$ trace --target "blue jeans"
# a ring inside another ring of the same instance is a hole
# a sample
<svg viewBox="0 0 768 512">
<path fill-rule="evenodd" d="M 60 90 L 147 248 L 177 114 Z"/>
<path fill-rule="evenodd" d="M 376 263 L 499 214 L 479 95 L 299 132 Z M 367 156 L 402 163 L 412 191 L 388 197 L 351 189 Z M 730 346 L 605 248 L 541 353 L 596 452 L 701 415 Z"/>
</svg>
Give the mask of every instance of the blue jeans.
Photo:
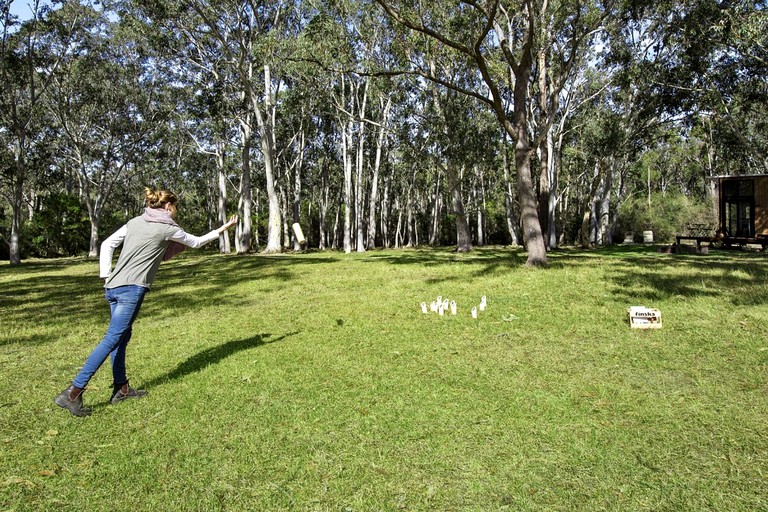
<svg viewBox="0 0 768 512">
<path fill-rule="evenodd" d="M 79 388 L 85 388 L 90 380 L 102 364 L 106 361 L 107 357 L 111 357 L 114 385 L 121 385 L 128 382 L 125 365 L 126 346 L 130 340 L 132 332 L 132 325 L 138 314 L 147 288 L 136 285 L 127 285 L 105 290 L 105 296 L 110 306 L 111 318 L 108 329 L 104 337 L 91 353 L 72 384 Z"/>
</svg>

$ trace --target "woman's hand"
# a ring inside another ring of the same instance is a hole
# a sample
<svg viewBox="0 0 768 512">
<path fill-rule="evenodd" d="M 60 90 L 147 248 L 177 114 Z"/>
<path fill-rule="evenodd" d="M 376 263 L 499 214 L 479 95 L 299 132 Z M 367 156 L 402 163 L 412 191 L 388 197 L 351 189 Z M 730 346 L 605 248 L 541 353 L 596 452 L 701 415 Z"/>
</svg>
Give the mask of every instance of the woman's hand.
<svg viewBox="0 0 768 512">
<path fill-rule="evenodd" d="M 226 231 L 233 226 L 238 223 L 238 217 L 237 215 L 233 215 L 227 223 L 223 225 L 218 229 L 219 233 L 224 233 L 222 232 Z"/>
</svg>

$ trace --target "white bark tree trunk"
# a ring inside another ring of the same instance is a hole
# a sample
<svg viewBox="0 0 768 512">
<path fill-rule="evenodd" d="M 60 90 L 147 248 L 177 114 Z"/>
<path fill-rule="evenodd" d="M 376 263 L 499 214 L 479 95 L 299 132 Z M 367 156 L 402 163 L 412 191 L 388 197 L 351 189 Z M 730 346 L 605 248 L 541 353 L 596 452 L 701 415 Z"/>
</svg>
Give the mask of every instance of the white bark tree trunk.
<svg viewBox="0 0 768 512">
<path fill-rule="evenodd" d="M 371 189 L 369 201 L 368 229 L 367 238 L 367 248 L 371 249 L 375 247 L 376 233 L 376 211 L 379 200 L 378 192 L 379 180 L 379 176 L 386 140 L 390 117 L 391 107 L 391 97 L 387 96 L 385 101 L 383 97 L 379 101 L 383 104 L 382 113 L 382 121 L 379 130 L 377 139 L 375 160 L 371 180 Z"/>
<path fill-rule="evenodd" d="M 275 180 L 275 166 L 276 158 L 274 144 L 274 135 L 273 124 L 275 120 L 274 112 L 276 107 L 274 103 L 274 98 L 271 92 L 271 73 L 269 65 L 264 65 L 265 114 L 261 109 L 255 96 L 251 98 L 256 117 L 264 162 L 268 208 L 267 243 L 264 253 L 276 253 L 281 252 L 282 218 Z"/>
</svg>

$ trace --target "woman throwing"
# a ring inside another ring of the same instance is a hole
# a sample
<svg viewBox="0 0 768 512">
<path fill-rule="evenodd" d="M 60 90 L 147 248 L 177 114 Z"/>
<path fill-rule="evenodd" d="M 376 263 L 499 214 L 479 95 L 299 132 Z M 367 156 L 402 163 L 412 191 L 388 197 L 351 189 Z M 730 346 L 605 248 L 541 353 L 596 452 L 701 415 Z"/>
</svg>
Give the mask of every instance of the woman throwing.
<svg viewBox="0 0 768 512">
<path fill-rule="evenodd" d="M 237 216 L 233 216 L 226 224 L 200 237 L 185 232 L 174 220 L 178 197 L 170 191 L 145 188 L 147 207 L 143 215 L 130 220 L 102 243 L 100 255 L 100 277 L 105 279 L 105 296 L 110 306 L 111 319 L 105 336 L 90 354 L 81 370 L 70 386 L 54 398 L 55 403 L 76 416 L 89 416 L 92 410 L 83 406 L 82 394 L 91 378 L 109 356 L 111 362 L 113 377 L 112 405 L 127 399 L 146 397 L 147 391 L 132 389 L 127 378 L 125 364 L 126 347 L 131 338 L 132 328 L 146 293 L 150 288 L 161 262 L 170 258 L 187 247 L 198 248 L 216 239 L 224 232 L 237 223 Z M 115 269 L 111 269 L 114 250 L 122 244 L 122 248 Z"/>
</svg>

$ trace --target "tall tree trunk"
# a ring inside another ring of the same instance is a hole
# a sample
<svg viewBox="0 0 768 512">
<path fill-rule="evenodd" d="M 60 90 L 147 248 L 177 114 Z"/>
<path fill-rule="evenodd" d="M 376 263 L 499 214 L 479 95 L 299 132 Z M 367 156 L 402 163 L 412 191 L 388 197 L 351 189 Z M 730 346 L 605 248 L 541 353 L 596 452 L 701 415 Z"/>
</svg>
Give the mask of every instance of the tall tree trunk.
<svg viewBox="0 0 768 512">
<path fill-rule="evenodd" d="M 602 186 L 600 190 L 599 207 L 598 211 L 599 217 L 599 228 L 601 243 L 602 246 L 609 246 L 613 243 L 611 230 L 610 207 L 614 175 L 616 167 L 615 159 L 612 159 L 609 168 L 605 174 Z"/>
<path fill-rule="evenodd" d="M 303 125 L 300 129 L 296 161 L 294 164 L 294 179 L 292 215 L 293 223 L 297 223 L 301 224 L 300 220 L 301 206 L 302 177 L 303 158 L 306 141 Z M 294 234 L 293 236 L 293 246 L 294 250 L 299 250 L 301 247 Z"/>
<path fill-rule="evenodd" d="M 402 247 L 402 232 L 403 210 L 402 203 L 399 197 L 395 201 L 395 207 L 398 211 L 398 218 L 396 226 L 394 246 L 396 249 Z"/>
<path fill-rule="evenodd" d="M 253 198 L 252 194 L 251 171 L 251 159 L 250 155 L 252 131 L 250 124 L 250 119 L 246 119 L 244 123 L 241 123 L 242 163 L 242 170 L 240 180 L 240 200 L 238 201 L 239 221 L 235 236 L 236 240 L 236 251 L 240 254 L 252 251 L 252 224 L 251 217 Z"/>
<path fill-rule="evenodd" d="M 99 238 L 99 220 L 92 217 L 90 224 L 89 250 L 88 255 L 89 258 L 94 258 L 98 256 Z"/>
<path fill-rule="evenodd" d="M 258 227 L 259 225 L 260 201 L 261 194 L 260 190 L 258 186 L 254 195 L 255 199 L 254 204 L 254 210 L 256 213 L 256 221 L 257 229 L 253 230 L 254 236 L 254 241 L 255 247 L 260 247 L 260 236 Z"/>
<path fill-rule="evenodd" d="M 596 247 L 602 245 L 602 234 L 599 229 L 599 191 L 592 199 L 590 203 L 589 239 L 591 246 Z M 601 181 L 598 190 L 602 189 L 602 179 Z"/>
<path fill-rule="evenodd" d="M 321 189 L 319 211 L 319 249 L 324 251 L 327 247 L 328 239 L 326 224 L 327 211 L 329 206 L 330 190 L 329 172 L 327 162 L 323 159 L 322 164 Z"/>
<path fill-rule="evenodd" d="M 364 179 L 365 157 L 366 125 L 365 118 L 367 99 L 368 81 L 366 80 L 363 87 L 362 96 L 359 106 L 359 114 L 357 146 L 356 167 L 355 194 L 355 214 L 356 246 L 357 252 L 365 252 L 366 248 L 364 238 L 365 234 L 363 221 L 364 215 L 364 194 L 365 186 Z"/>
<path fill-rule="evenodd" d="M 552 127 L 547 125 L 540 128 L 546 131 L 545 135 L 540 139 L 538 151 L 539 159 L 539 188 L 538 192 L 539 220 L 543 234 L 548 234 L 544 239 L 545 249 L 551 249 L 549 235 L 549 217 L 551 193 L 551 157 L 550 146 Z M 547 61 L 548 44 L 540 46 L 537 57 L 539 92 L 538 101 L 539 105 L 540 119 L 546 119 L 549 115 L 548 106 L 548 97 L 549 93 Z M 544 19 L 539 20 L 545 35 L 544 41 L 550 41 L 549 30 Z M 546 9 L 543 9 L 541 14 L 544 18 Z"/>
<path fill-rule="evenodd" d="M 19 144 L 20 146 L 17 151 L 15 166 L 16 174 L 13 178 L 12 203 L 12 209 L 11 230 L 9 244 L 9 260 L 11 265 L 21 265 L 21 259 L 20 234 L 21 233 L 23 202 L 24 202 L 23 193 L 24 183 L 26 175 L 26 165 L 23 154 L 24 138 L 22 135 Z"/>
<path fill-rule="evenodd" d="M 389 217 L 390 211 L 389 207 L 390 189 L 391 177 L 385 175 L 384 182 L 384 189 L 382 198 L 381 213 L 381 222 L 382 242 L 384 248 L 390 248 L 391 245 L 389 235 Z"/>
<path fill-rule="evenodd" d="M 595 164 L 592 177 L 588 191 L 584 199 L 582 207 L 582 221 L 579 233 L 579 239 L 581 247 L 585 249 L 592 247 L 595 238 L 594 227 L 596 225 L 595 218 L 595 204 L 603 173 L 602 170 L 603 162 L 599 159 Z"/>
<path fill-rule="evenodd" d="M 385 101 L 383 97 L 380 102 L 384 102 L 382 113 L 382 119 L 378 134 L 376 148 L 376 152 L 371 183 L 371 189 L 369 201 L 368 229 L 367 238 L 367 248 L 371 249 L 375 248 L 376 232 L 376 210 L 379 199 L 378 194 L 379 176 L 389 123 L 391 108 L 391 97 L 387 96 Z"/>
<path fill-rule="evenodd" d="M 485 208 L 485 198 L 483 173 L 479 166 L 475 164 L 474 169 L 476 183 L 474 189 L 476 207 L 477 235 L 477 246 L 485 246 L 485 222 L 484 218 Z"/>
<path fill-rule="evenodd" d="M 282 233 L 281 237 L 283 250 L 288 250 L 291 246 L 291 238 L 289 225 L 289 221 L 292 217 L 292 213 L 289 212 L 289 206 L 288 195 L 284 183 L 278 187 L 278 196 L 280 203 L 280 207 L 282 222 Z M 283 178 L 281 175 L 278 179 L 278 183 L 283 182 Z M 288 179 L 288 172 L 284 178 Z"/>
<path fill-rule="evenodd" d="M 264 165 L 268 206 L 267 243 L 264 253 L 277 253 L 281 252 L 282 219 L 278 194 L 275 177 L 276 169 L 276 160 L 273 129 L 275 104 L 271 89 L 271 74 L 269 65 L 264 65 L 264 77 L 265 114 L 262 110 L 255 95 L 251 97 L 254 113 L 256 117 Z"/>
<path fill-rule="evenodd" d="M 550 184 L 550 155 L 547 143 L 549 137 L 544 137 L 541 141 L 538 149 L 539 161 L 539 175 L 538 198 L 538 214 L 542 232 L 548 234 L 549 230 L 549 216 Z M 549 237 L 547 236 L 545 240 L 545 247 L 548 249 L 552 248 L 548 245 Z"/>
<path fill-rule="evenodd" d="M 352 121 L 350 120 L 344 123 L 345 128 L 342 134 L 342 153 L 344 172 L 344 191 L 343 202 L 344 214 L 343 235 L 344 253 L 352 253 L 351 225 L 352 221 L 351 215 L 352 199 L 352 161 L 348 151 L 351 146 L 352 130 Z"/>
<path fill-rule="evenodd" d="M 548 266 L 546 247 L 539 217 L 537 197 L 531 170 L 531 147 L 529 135 L 528 104 L 528 83 L 532 67 L 530 51 L 533 41 L 533 30 L 530 26 L 527 32 L 522 59 L 514 71 L 514 108 L 511 123 L 501 100 L 497 99 L 493 105 L 497 118 L 507 133 L 515 142 L 515 159 L 516 179 L 522 229 L 523 242 L 528 253 L 526 267 L 544 267 Z"/>
<path fill-rule="evenodd" d="M 510 236 L 511 245 L 515 246 L 519 246 L 518 227 L 518 219 L 515 213 L 514 200 L 514 193 L 510 177 L 510 167 L 506 142 L 508 136 L 504 131 L 502 139 L 501 148 L 503 162 L 504 189 L 505 195 L 505 215 L 508 232 Z"/>
<path fill-rule="evenodd" d="M 529 81 L 533 67 L 533 57 L 531 53 L 535 37 L 533 13 L 529 13 L 520 60 L 513 70 L 514 77 L 513 100 L 514 106 L 512 126 L 501 101 L 497 100 L 494 105 L 497 116 L 515 143 L 515 167 L 524 246 L 528 253 L 526 266 L 537 267 L 544 267 L 548 266 L 546 248 L 538 213 L 538 204 L 531 169 L 531 146 L 529 136 L 530 125 L 528 115 Z"/>
<path fill-rule="evenodd" d="M 405 247 L 417 247 L 414 212 L 414 198 L 413 183 L 409 183 L 406 198 L 406 215 L 407 223 L 406 228 L 408 241 Z"/>
<path fill-rule="evenodd" d="M 530 161 L 530 153 L 528 145 L 527 135 L 522 130 L 518 135 L 516 146 L 516 165 L 518 189 L 523 230 L 523 238 L 526 249 L 528 251 L 527 266 L 534 266 L 538 267 L 547 265 L 546 249 L 544 243 L 541 227 L 539 222 L 536 196 L 531 174 Z"/>
<path fill-rule="evenodd" d="M 468 252 L 472 250 L 471 234 L 465 212 L 461 190 L 461 184 L 458 173 L 454 165 L 449 162 L 445 168 L 453 204 L 453 213 L 455 214 L 457 243 L 456 252 Z"/>
<path fill-rule="evenodd" d="M 438 241 L 440 226 L 440 220 L 442 212 L 442 192 L 440 189 L 441 181 L 441 177 L 440 173 L 437 173 L 436 181 L 434 191 L 434 195 L 432 212 L 429 235 L 429 245 L 437 245 L 439 240 Z"/>
<path fill-rule="evenodd" d="M 548 247 L 555 250 L 558 246 L 557 231 L 557 216 L 558 196 L 557 192 L 559 184 L 560 150 L 562 146 L 562 139 L 563 135 L 561 131 L 558 141 L 556 146 L 554 142 L 554 138 L 551 133 L 547 138 L 547 144 L 549 156 L 549 162 L 550 186 L 548 206 Z"/>
<path fill-rule="evenodd" d="M 226 208 L 227 198 L 227 183 L 224 156 L 225 150 L 223 146 L 224 142 L 220 142 L 217 154 L 217 182 L 218 186 L 217 191 L 217 211 L 218 221 L 222 224 L 227 223 L 227 212 Z M 219 253 L 231 253 L 230 242 L 228 231 L 219 234 Z"/>
<path fill-rule="evenodd" d="M 339 237 L 341 229 L 340 222 L 340 217 L 342 209 L 346 207 L 343 202 L 343 197 L 341 193 L 340 193 L 338 198 L 336 211 L 335 216 L 332 241 L 331 248 L 335 249 L 339 248 Z"/>
<path fill-rule="evenodd" d="M 579 235 L 580 243 L 582 249 L 586 249 L 591 247 L 590 236 L 590 231 L 589 226 L 591 215 L 591 209 L 588 205 L 584 210 L 582 214 L 582 219 L 581 226 L 579 231 Z"/>
</svg>

